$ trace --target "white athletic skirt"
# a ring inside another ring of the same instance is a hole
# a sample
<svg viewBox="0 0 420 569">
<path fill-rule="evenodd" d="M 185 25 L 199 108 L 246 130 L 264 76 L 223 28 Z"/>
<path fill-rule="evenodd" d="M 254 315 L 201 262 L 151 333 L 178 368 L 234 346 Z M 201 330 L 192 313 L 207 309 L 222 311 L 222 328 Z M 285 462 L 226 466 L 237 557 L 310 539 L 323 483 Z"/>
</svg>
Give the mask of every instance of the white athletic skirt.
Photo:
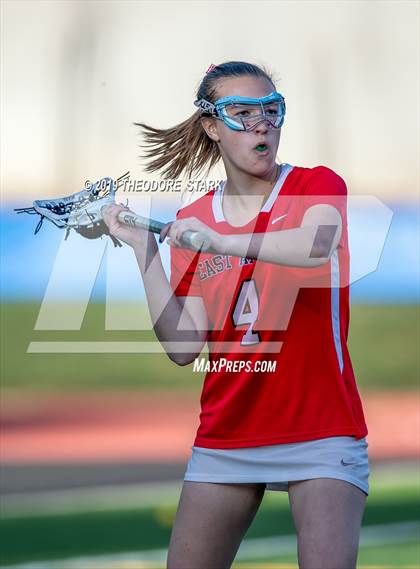
<svg viewBox="0 0 420 569">
<path fill-rule="evenodd" d="M 192 446 L 192 451 L 183 480 L 189 481 L 223 483 L 266 483 L 266 490 L 288 491 L 288 482 L 318 478 L 332 478 L 344 480 L 355 485 L 368 495 L 369 491 L 368 479 L 370 474 L 367 449 L 368 444 L 365 438 L 357 440 L 351 436 L 336 436 L 296 443 L 229 449 L 214 449 Z"/>
</svg>

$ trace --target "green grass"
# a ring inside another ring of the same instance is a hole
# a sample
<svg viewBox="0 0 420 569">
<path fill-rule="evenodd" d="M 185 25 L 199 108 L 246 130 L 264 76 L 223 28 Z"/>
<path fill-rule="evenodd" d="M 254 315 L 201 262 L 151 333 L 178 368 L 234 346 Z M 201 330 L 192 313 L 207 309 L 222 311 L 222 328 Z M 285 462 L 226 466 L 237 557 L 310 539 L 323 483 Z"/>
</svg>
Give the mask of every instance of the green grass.
<svg viewBox="0 0 420 569">
<path fill-rule="evenodd" d="M 104 306 L 100 304 L 89 304 L 81 331 L 35 331 L 34 328 L 40 305 L 20 304 L 6 304 L 1 307 L 1 375 L 3 388 L 58 389 L 161 389 L 201 389 L 203 374 L 192 373 L 192 365 L 184 367 L 177 366 L 164 354 L 118 354 L 114 353 L 96 354 L 26 354 L 29 343 L 33 341 L 157 341 L 152 331 L 104 331 Z M 419 377 L 418 353 L 419 337 L 419 312 L 416 306 L 360 306 L 352 306 L 349 340 L 349 347 L 358 384 L 361 389 L 408 389 L 418 387 Z M 143 305 L 143 315 L 147 314 L 147 307 Z"/>
<path fill-rule="evenodd" d="M 1 375 L 3 388 L 44 390 L 117 389 L 177 389 L 181 388 L 200 389 L 204 374 L 192 373 L 192 366 L 182 367 L 175 364 L 165 354 L 133 353 L 74 354 L 50 353 L 46 354 L 26 353 L 29 343 L 35 341 L 67 341 L 82 342 L 103 341 L 158 342 L 152 330 L 126 331 L 105 331 L 105 305 L 92 303 L 88 307 L 81 329 L 74 331 L 34 331 L 39 305 L 21 304 L 9 304 L 1 306 Z M 144 305 L 143 310 L 145 322 L 147 309 Z"/>
<path fill-rule="evenodd" d="M 351 313 L 348 344 L 358 385 L 362 388 L 396 389 L 405 388 L 415 388 L 419 386 L 419 358 L 420 332 L 419 327 L 420 315 L 418 306 L 367 306 L 357 305 L 351 307 Z"/>
<path fill-rule="evenodd" d="M 418 568 L 420 563 L 420 555 L 419 544 L 414 542 L 397 544 L 384 544 L 380 546 L 376 546 L 360 547 L 358 558 L 358 567 L 372 566 L 376 567 L 380 566 L 386 569 L 393 569 L 406 566 L 414 567 Z M 296 555 L 281 555 L 273 557 L 269 559 L 264 559 L 264 563 L 286 563 L 295 564 L 296 569 L 298 569 Z M 241 564 L 234 565 L 233 569 L 241 569 Z"/>
<path fill-rule="evenodd" d="M 359 554 L 357 558 L 357 566 L 361 568 L 370 566 L 381 567 L 388 569 L 396 569 L 406 566 L 418 568 L 420 565 L 420 554 L 419 543 L 384 544 L 380 546 L 364 547 L 359 547 Z M 298 569 L 297 558 L 294 554 L 292 555 L 278 555 L 265 560 L 261 564 L 261 568 L 266 563 L 287 563 L 294 564 L 295 569 Z M 250 565 L 238 563 L 233 565 L 233 569 L 239 569 L 248 567 L 248 569 L 259 569 L 259 559 L 255 559 L 255 561 Z M 273 566 L 269 569 L 276 569 Z M 279 569 L 282 569 L 280 564 Z"/>
<path fill-rule="evenodd" d="M 2 549 L 0 560 L 2 564 L 78 556 L 95 555 L 167 547 L 176 510 L 178 496 L 174 496 L 173 500 L 151 507 L 124 509 L 117 507 L 113 510 L 54 515 L 29 515 L 18 517 L 4 517 L 0 522 Z M 391 477 L 373 477 L 363 522 L 364 526 L 379 524 L 413 521 L 418 519 L 420 502 L 419 497 L 418 480 L 415 475 L 395 472 Z M 244 539 L 294 534 L 294 527 L 289 508 L 287 494 L 283 492 L 266 492 L 260 509 Z M 398 567 L 397 561 L 408 563 L 416 563 L 416 550 L 412 543 L 407 546 L 389 544 L 387 554 L 381 554 L 377 547 L 362 548 L 360 560 L 364 562 L 395 559 L 394 567 Z M 273 561 L 296 561 L 295 555 L 276 556 Z M 133 501 L 141 502 L 141 497 L 133 494 Z"/>
<path fill-rule="evenodd" d="M 405 543 L 396 545 L 386 544 L 380 547 L 367 547 L 361 548 L 358 559 L 359 564 L 370 565 L 375 565 L 382 564 L 389 567 L 398 567 L 402 565 L 413 565 L 418 566 L 420 562 L 420 558 L 419 543 Z"/>
<path fill-rule="evenodd" d="M 412 543 L 390 544 L 386 544 L 379 546 L 360 547 L 358 558 L 358 567 L 363 566 L 382 566 L 387 569 L 393 569 L 405 566 L 415 567 L 419 567 L 420 559 L 419 543 Z M 269 559 L 264 559 L 264 563 L 291 563 L 295 564 L 296 569 L 298 569 L 296 555 L 281 555 L 273 557 Z M 241 564 L 239 563 L 232 569 L 241 569 Z"/>
</svg>

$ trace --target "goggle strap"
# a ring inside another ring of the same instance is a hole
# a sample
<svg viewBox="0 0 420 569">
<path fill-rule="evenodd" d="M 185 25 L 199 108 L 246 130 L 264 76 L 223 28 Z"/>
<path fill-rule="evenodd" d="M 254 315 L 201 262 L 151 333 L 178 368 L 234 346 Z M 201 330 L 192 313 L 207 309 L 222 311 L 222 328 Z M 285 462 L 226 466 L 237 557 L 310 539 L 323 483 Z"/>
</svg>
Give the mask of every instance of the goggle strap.
<svg viewBox="0 0 420 569">
<path fill-rule="evenodd" d="M 203 112 L 209 113 L 212 115 L 216 116 L 217 112 L 215 107 L 213 104 L 208 101 L 204 99 L 195 100 L 194 105 L 197 107 Z"/>
</svg>

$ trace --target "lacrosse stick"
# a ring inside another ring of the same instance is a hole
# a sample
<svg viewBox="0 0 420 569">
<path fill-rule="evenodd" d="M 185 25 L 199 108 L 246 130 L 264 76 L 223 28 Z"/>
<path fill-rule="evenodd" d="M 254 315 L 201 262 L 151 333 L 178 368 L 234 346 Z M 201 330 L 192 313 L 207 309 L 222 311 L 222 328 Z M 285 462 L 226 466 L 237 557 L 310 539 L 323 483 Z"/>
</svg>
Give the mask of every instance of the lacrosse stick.
<svg viewBox="0 0 420 569">
<path fill-rule="evenodd" d="M 43 220 L 46 219 L 58 227 L 66 229 L 66 240 L 72 228 L 86 238 L 95 239 L 105 234 L 110 236 L 115 246 L 122 246 L 119 240 L 110 234 L 102 216 L 103 207 L 115 203 L 116 183 L 112 178 L 103 178 L 90 186 L 89 188 L 62 198 L 46 200 L 35 200 L 32 207 L 22 208 L 14 208 L 17 213 L 39 214 L 40 219 L 35 229 L 34 234 L 38 233 L 42 226 Z M 118 220 L 125 225 L 141 228 L 159 234 L 166 224 L 156 220 L 138 215 L 130 211 L 123 211 L 118 214 Z M 206 251 L 210 246 L 208 240 L 198 232 L 188 230 L 183 233 L 181 241 L 185 247 L 198 251 Z"/>
</svg>

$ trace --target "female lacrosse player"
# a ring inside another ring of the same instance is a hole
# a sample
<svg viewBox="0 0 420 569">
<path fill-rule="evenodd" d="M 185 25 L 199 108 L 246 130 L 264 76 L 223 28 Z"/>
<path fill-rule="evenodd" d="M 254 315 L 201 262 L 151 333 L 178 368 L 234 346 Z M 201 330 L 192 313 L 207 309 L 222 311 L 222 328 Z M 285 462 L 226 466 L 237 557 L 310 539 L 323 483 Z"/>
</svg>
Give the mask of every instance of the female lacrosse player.
<svg viewBox="0 0 420 569">
<path fill-rule="evenodd" d="M 168 177 L 177 178 L 184 170 L 191 174 L 222 159 L 227 175 L 224 183 L 178 211 L 176 221 L 166 225 L 159 236 L 171 244 L 171 282 L 165 276 L 155 239 L 147 231 L 125 227 L 116 219 L 123 206 L 109 205 L 104 215 L 111 234 L 132 246 L 141 270 L 155 332 L 171 359 L 180 365 L 192 363 L 208 342 L 209 362 L 201 397 L 200 423 L 189 461 L 171 538 L 167 563 L 168 569 L 218 569 L 230 567 L 239 546 L 256 513 L 266 489 L 287 491 L 297 532 L 299 566 L 304 569 L 348 569 L 356 567 L 359 534 L 368 488 L 367 429 L 346 343 L 349 318 L 348 243 L 346 225 L 346 184 L 335 172 L 324 166 L 309 168 L 275 162 L 285 113 L 285 102 L 268 73 L 253 63 L 230 62 L 210 67 L 200 84 L 195 103 L 198 109 L 190 119 L 168 130 L 158 130 L 140 122 L 148 145 L 149 171 L 160 170 Z M 182 235 L 192 230 L 202 237 L 202 251 L 185 248 Z"/>
</svg>

